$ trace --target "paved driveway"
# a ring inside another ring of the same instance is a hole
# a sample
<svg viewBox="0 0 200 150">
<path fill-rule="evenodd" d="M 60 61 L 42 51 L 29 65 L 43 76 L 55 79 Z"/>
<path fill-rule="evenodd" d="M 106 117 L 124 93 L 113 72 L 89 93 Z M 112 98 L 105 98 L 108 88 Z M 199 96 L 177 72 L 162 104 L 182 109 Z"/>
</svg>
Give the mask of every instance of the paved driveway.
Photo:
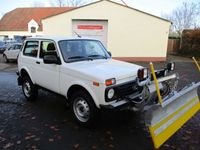
<svg viewBox="0 0 200 150">
<path fill-rule="evenodd" d="M 3 56 L 4 55 L 0 54 L 0 71 L 7 71 L 5 72 L 10 71 L 12 71 L 13 72 L 17 70 L 17 65 L 16 61 L 12 61 L 8 63 L 4 63 Z"/>
<path fill-rule="evenodd" d="M 12 63 L 0 70 L 0 149 L 33 149 L 52 150 L 50 149 L 67 150 L 73 149 L 86 150 L 94 149 L 103 150 L 107 150 L 111 149 L 116 150 L 150 150 L 154 148 L 141 116 L 139 114 L 130 112 L 118 112 L 112 113 L 106 112 L 102 112 L 96 124 L 93 128 L 84 128 L 77 125 L 73 120 L 70 111 L 65 106 L 65 100 L 61 97 L 56 96 L 48 92 L 40 91 L 38 99 L 34 102 L 27 102 L 22 93 L 21 87 L 17 86 L 15 71 L 16 69 L 16 64 Z M 193 118 L 178 132 L 167 142 L 163 145 L 161 149 L 166 150 L 176 149 L 180 150 L 184 149 L 187 150 L 191 149 L 198 150 L 200 149 L 200 113 L 199 113 Z M 177 62 L 177 72 L 179 72 L 181 80 L 180 85 L 181 87 L 193 81 L 199 81 L 200 75 L 196 70 L 194 65 L 190 62 Z M 163 66 L 163 63 L 157 63 L 157 67 Z M 138 64 L 149 65 L 145 63 L 140 63 Z"/>
</svg>

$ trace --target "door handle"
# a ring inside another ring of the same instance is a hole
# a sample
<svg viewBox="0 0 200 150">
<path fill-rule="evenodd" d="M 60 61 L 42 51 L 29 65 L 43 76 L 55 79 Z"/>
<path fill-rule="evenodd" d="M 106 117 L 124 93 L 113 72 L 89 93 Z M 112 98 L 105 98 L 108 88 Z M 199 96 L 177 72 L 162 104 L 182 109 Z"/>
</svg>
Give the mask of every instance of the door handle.
<svg viewBox="0 0 200 150">
<path fill-rule="evenodd" d="M 36 61 L 36 64 L 40 64 L 40 62 L 38 61 Z"/>
</svg>

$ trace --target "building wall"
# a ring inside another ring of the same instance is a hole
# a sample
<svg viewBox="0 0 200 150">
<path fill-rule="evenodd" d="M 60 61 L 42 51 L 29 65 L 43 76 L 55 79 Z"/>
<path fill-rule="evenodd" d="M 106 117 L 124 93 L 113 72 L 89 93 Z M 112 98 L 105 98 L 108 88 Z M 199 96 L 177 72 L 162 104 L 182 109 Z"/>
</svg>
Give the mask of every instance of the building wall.
<svg viewBox="0 0 200 150">
<path fill-rule="evenodd" d="M 65 13 L 45 19 L 43 21 L 43 31 L 44 35 L 51 35 L 68 36 L 72 36 L 72 20 L 75 19 L 100 20 L 108 20 L 108 40 L 107 47 L 109 51 L 111 51 L 114 57 L 141 58 L 145 59 L 157 58 L 157 60 L 165 60 L 167 49 L 168 36 L 169 32 L 170 22 L 165 21 L 151 16 L 132 9 L 127 8 L 107 1 L 103 1 L 98 3 L 84 7 Z"/>
<path fill-rule="evenodd" d="M 20 36 L 39 36 L 43 35 L 43 32 L 38 32 L 34 34 L 27 31 L 0 31 L 0 37 L 4 36 L 8 36 L 9 38 L 13 38 L 15 35 Z"/>
</svg>

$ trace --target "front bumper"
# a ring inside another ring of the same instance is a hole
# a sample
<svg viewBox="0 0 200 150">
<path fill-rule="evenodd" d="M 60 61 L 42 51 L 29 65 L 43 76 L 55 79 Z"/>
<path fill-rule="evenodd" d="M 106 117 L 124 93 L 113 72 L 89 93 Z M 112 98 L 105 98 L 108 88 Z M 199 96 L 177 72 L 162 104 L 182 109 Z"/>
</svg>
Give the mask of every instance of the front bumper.
<svg viewBox="0 0 200 150">
<path fill-rule="evenodd" d="M 113 103 L 114 104 L 104 105 L 100 105 L 100 108 L 103 110 L 120 110 L 125 109 L 129 107 L 130 107 L 131 103 L 130 101 L 126 100 L 121 100 L 121 101 Z"/>
<path fill-rule="evenodd" d="M 142 100 L 141 99 L 143 95 L 142 94 L 144 93 L 140 92 L 142 93 L 137 92 L 139 93 L 135 93 L 131 95 L 125 97 L 125 98 L 114 101 L 111 103 L 107 105 L 100 105 L 100 108 L 103 110 L 123 110 L 127 109 L 132 108 L 136 105 L 134 104 L 141 103 L 142 103 Z"/>
<path fill-rule="evenodd" d="M 144 89 L 145 85 L 147 85 L 150 81 L 150 76 L 147 76 L 149 77 L 142 81 L 139 81 L 139 79 L 137 79 L 133 81 L 129 81 L 129 82 L 118 85 L 111 86 L 106 89 L 105 94 L 105 101 L 107 102 L 111 102 L 107 105 L 100 105 L 101 110 L 102 109 L 113 110 L 122 110 L 130 108 L 133 108 L 136 104 L 139 105 L 144 101 L 143 96 L 144 98 Z M 115 93 L 116 93 L 113 97 L 112 99 L 108 99 L 107 94 L 109 90 L 110 89 L 114 89 Z"/>
</svg>

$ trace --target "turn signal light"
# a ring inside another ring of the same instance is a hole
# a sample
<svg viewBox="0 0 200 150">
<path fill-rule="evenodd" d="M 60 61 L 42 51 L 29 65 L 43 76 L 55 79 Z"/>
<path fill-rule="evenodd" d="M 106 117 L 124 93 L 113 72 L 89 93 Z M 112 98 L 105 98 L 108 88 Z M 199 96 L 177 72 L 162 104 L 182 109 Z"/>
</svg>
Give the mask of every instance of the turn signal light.
<svg viewBox="0 0 200 150">
<path fill-rule="evenodd" d="M 93 85 L 98 87 L 100 85 L 99 82 L 97 82 L 93 81 Z"/>
<path fill-rule="evenodd" d="M 105 81 L 105 85 L 108 86 L 116 84 L 116 79 L 114 78 L 110 79 L 109 79 Z"/>
</svg>

